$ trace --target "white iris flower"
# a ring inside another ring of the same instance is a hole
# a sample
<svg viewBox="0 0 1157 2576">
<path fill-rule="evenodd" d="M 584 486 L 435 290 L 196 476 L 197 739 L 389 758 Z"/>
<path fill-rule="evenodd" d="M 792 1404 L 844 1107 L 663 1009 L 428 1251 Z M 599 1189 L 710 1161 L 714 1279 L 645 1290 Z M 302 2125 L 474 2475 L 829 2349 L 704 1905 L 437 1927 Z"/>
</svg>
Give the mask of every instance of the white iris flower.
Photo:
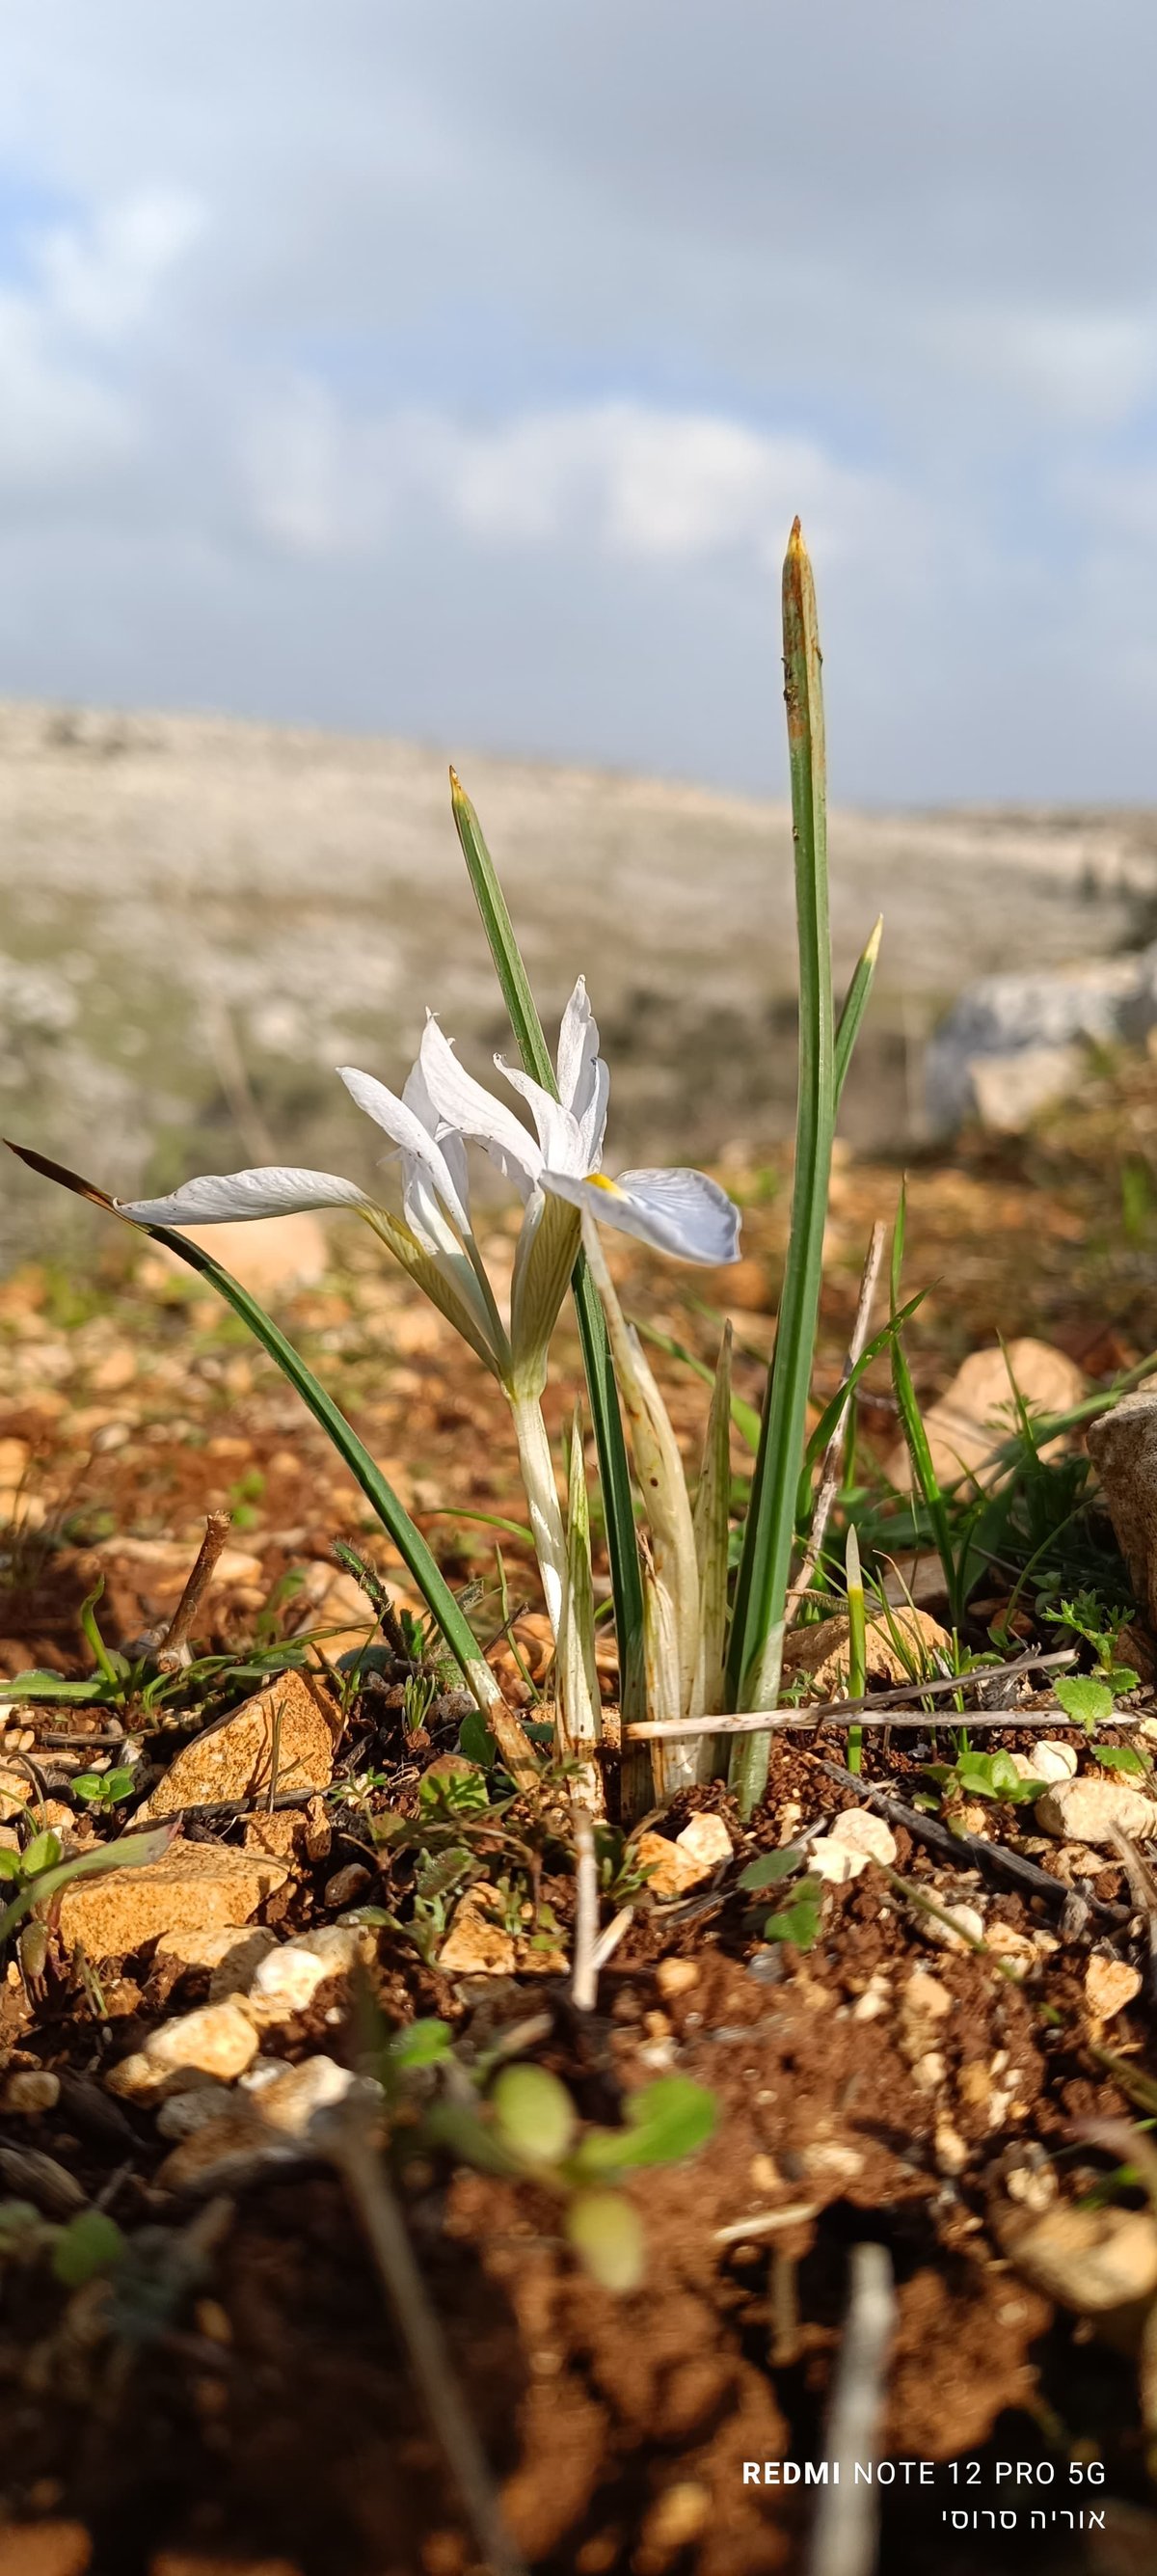
<svg viewBox="0 0 1157 2576">
<path fill-rule="evenodd" d="M 144 1226 L 209 1224 L 339 1206 L 356 1208 L 503 1385 L 512 1407 L 548 1606 L 557 1631 L 565 1572 L 565 1548 L 553 1467 L 539 1403 L 546 1376 L 547 1350 L 579 1247 L 583 1211 L 673 1256 L 715 1267 L 738 1259 L 739 1212 L 720 1186 L 695 1169 L 638 1170 L 611 1181 L 600 1172 L 610 1077 L 598 1054 L 598 1031 L 581 977 L 562 1016 L 557 1057 L 558 1099 L 522 1071 L 495 1059 L 496 1066 L 530 1110 L 535 1132 L 466 1072 L 433 1016 L 428 1017 L 418 1057 L 399 1098 L 371 1075 L 346 1067 L 339 1071 L 355 1102 L 384 1130 L 401 1154 L 401 1217 L 383 1208 L 373 1193 L 337 1175 L 277 1165 L 194 1179 L 163 1198 L 118 1204 L 119 1213 Z M 525 1206 L 513 1270 L 509 1324 L 500 1316 L 472 1228 L 466 1148 L 480 1145 L 519 1193 Z"/>
<path fill-rule="evenodd" d="M 402 1220 L 382 1208 L 373 1192 L 341 1176 L 295 1167 L 272 1166 L 194 1179 L 163 1198 L 120 1204 L 120 1213 L 142 1224 L 208 1224 L 338 1206 L 351 1206 L 364 1214 L 504 1383 L 540 1391 L 546 1349 L 577 1248 L 579 1228 L 570 1212 L 587 1210 L 601 1221 L 681 1259 L 717 1266 L 738 1258 L 739 1213 L 724 1191 L 703 1173 L 688 1169 L 631 1171 L 613 1181 L 600 1172 L 610 1085 L 583 979 L 579 979 L 562 1016 L 557 1059 L 559 1098 L 497 1056 L 495 1065 L 530 1109 L 536 1133 L 466 1072 L 433 1016 L 428 1018 L 418 1058 L 399 1098 L 366 1072 L 341 1067 L 341 1077 L 355 1100 L 400 1149 Z M 523 1198 L 525 1213 L 515 1260 L 509 1332 L 500 1321 L 475 1239 L 471 1218 L 466 1146 L 480 1144 Z"/>
</svg>

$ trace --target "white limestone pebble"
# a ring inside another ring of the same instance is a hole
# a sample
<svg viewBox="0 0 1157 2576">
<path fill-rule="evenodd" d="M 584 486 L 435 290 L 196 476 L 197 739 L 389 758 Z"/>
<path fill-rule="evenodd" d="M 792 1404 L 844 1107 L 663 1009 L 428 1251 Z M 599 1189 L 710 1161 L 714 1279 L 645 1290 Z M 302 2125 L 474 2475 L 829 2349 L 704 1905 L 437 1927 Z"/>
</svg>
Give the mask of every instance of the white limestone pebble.
<svg viewBox="0 0 1157 2576">
<path fill-rule="evenodd" d="M 1141 1791 L 1113 1778 L 1080 1777 L 1056 1783 L 1037 1801 L 1034 1811 L 1037 1822 L 1050 1834 L 1062 1840 L 1104 1848 L 1113 1848 L 1115 1827 L 1134 1839 L 1145 1840 L 1157 1832 L 1157 1804 Z"/>
</svg>

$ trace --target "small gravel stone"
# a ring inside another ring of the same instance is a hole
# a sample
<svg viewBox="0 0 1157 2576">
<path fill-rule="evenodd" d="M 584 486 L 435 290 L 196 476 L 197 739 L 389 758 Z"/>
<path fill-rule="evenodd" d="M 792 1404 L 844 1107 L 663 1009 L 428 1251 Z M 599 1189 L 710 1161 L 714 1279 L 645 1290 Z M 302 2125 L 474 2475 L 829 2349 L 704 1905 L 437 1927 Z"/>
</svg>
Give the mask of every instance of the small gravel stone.
<svg viewBox="0 0 1157 2576">
<path fill-rule="evenodd" d="M 709 2490 L 698 2482 L 683 2480 L 667 2488 L 648 2509 L 642 2527 L 642 2539 L 649 2563 L 651 2551 L 665 2558 L 687 2548 L 705 2531 L 711 2519 L 714 2505 Z"/>
<path fill-rule="evenodd" d="M 1031 1775 L 1053 1784 L 1076 1775 L 1078 1763 L 1077 1748 L 1068 1741 L 1042 1738 L 1037 1742 L 1029 1759 Z"/>
<path fill-rule="evenodd" d="M 948 1949 L 960 1949 L 984 1937 L 984 1921 L 978 1910 L 967 1904 L 941 1906 L 940 1914 L 949 1918 L 947 1922 L 937 1917 L 922 1918 L 925 1937 L 933 1944 Z"/>
<path fill-rule="evenodd" d="M 234 2097 L 226 2087 L 211 2083 L 205 2083 L 195 2089 L 173 2095 L 162 2101 L 158 2110 L 156 2122 L 158 2133 L 168 2141 L 176 2143 L 220 2119 Z"/>
<path fill-rule="evenodd" d="M 249 2003 L 256 2019 L 267 2027 L 290 2019 L 306 2010 L 320 1986 L 337 1975 L 348 1976 L 363 1946 L 373 1951 L 372 1936 L 360 1927 L 326 1926 L 273 1950 L 261 1961 L 249 1987 Z"/>
<path fill-rule="evenodd" d="M 656 1988 L 666 2001 L 689 1991 L 698 1983 L 700 1971 L 697 1962 L 684 1959 L 667 1959 L 660 1962 L 656 1970 Z"/>
<path fill-rule="evenodd" d="M 36 2149 L 0 2147 L 0 2180 L 14 2196 L 30 2200 L 50 2218 L 65 2220 L 87 2206 L 86 2194 L 74 2176 L 54 2158 Z"/>
<path fill-rule="evenodd" d="M 334 1873 L 324 1887 L 324 1903 L 335 1910 L 353 1906 L 371 1883 L 371 1873 L 362 1863 L 350 1863 Z"/>
<path fill-rule="evenodd" d="M 57 2106 L 60 2094 L 60 2082 L 56 2073 L 29 2070 L 13 2072 L 9 2077 L 3 2091 L 2 2108 L 6 2113 L 23 2116 L 38 2116 Z"/>
<path fill-rule="evenodd" d="M 316 2113 L 332 2108 L 352 2093 L 365 2089 L 365 2080 L 322 2053 L 288 2069 L 277 2063 L 272 2076 L 257 2086 L 253 2082 L 257 2069 L 243 2083 L 242 2090 L 250 2093 L 266 2126 L 293 2137 L 305 2136 Z M 374 2097 L 378 2099 L 378 2087 L 372 2087 Z"/>
<path fill-rule="evenodd" d="M 934 2147 L 937 2164 L 941 2172 L 951 2177 L 957 2176 L 965 2170 L 969 2160 L 969 2148 L 949 2119 L 939 2119 L 936 2124 L 934 2134 Z"/>
<path fill-rule="evenodd" d="M 319 1986 L 325 1982 L 331 1971 L 325 1961 L 307 1952 L 296 1943 L 289 1943 L 271 1952 L 261 1961 L 249 1987 L 249 1997 L 262 2023 L 275 2023 L 290 2019 L 306 2010 Z"/>
<path fill-rule="evenodd" d="M 922 2018 L 933 2021 L 945 2016 L 951 2011 L 952 1997 L 941 1981 L 925 1970 L 915 1968 L 905 1983 L 902 2000 L 904 2012 L 914 2018 Z"/>
<path fill-rule="evenodd" d="M 128 2099 L 193 2089 L 208 2079 L 228 2084 L 243 2072 L 258 2051 L 258 2036 L 249 2017 L 235 2002 L 227 2001 L 205 2007 L 167 2022 L 153 2032 L 143 2048 L 111 2069 L 105 2080 L 110 2090 Z"/>
<path fill-rule="evenodd" d="M 1150 2211 L 1129 2211 L 1111 2207 L 1098 2210 L 1059 2204 L 1027 2228 L 1015 2226 L 1002 2230 L 1006 2249 L 1027 2279 L 1050 2297 L 1079 2313 L 1093 2314 L 1131 2305 L 1157 2290 L 1157 2229 Z"/>
<path fill-rule="evenodd" d="M 809 1848 L 808 1861 L 815 1873 L 830 1883 L 841 1884 L 858 1876 L 871 1860 L 889 1867 L 895 1862 L 897 1848 L 894 1837 L 885 1820 L 867 1810 L 854 1808 L 842 1812 L 836 1819 L 828 1836 L 818 1838 Z"/>
<path fill-rule="evenodd" d="M 1062 1840 L 1100 1847 L 1113 1847 L 1114 1829 L 1118 1827 L 1133 1839 L 1145 1840 L 1157 1832 L 1157 1803 L 1122 1781 L 1082 1777 L 1056 1783 L 1035 1805 L 1035 1817 L 1044 1830 Z"/>
<path fill-rule="evenodd" d="M 1137 1969 L 1128 1962 L 1095 1953 L 1089 1960 L 1084 1979 L 1086 1999 L 1093 2014 L 1100 2020 L 1108 2020 L 1135 2000 L 1141 1989 L 1142 1979 Z"/>
</svg>

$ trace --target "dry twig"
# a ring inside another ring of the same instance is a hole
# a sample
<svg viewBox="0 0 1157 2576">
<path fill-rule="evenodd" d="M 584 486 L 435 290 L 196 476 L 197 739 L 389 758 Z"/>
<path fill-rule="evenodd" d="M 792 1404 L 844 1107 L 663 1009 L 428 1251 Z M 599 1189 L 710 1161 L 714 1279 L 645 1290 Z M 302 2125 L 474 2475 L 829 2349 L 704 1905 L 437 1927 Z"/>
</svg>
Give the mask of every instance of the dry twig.
<svg viewBox="0 0 1157 2576">
<path fill-rule="evenodd" d="M 878 2492 L 874 2484 L 855 2482 L 854 2464 L 872 2459 L 883 2407 L 887 2353 L 896 2313 L 891 2260 L 884 2246 L 864 2241 L 853 2248 L 848 2311 L 834 2382 L 828 2430 L 827 2454 L 838 2467 L 838 2482 L 821 2488 L 812 2536 L 808 2576 L 871 2576 L 877 2562 Z"/>
<path fill-rule="evenodd" d="M 592 1963 L 596 1976 L 607 1965 L 625 1934 L 633 1918 L 635 1907 L 628 1905 L 619 1910 L 597 1938 L 592 1956 Z"/>
<path fill-rule="evenodd" d="M 893 1711 L 907 1700 L 963 1692 L 969 1680 L 1001 1681 L 1038 1671 L 1067 1666 L 1076 1660 L 1075 1648 L 1044 1654 L 1028 1653 L 1002 1666 L 979 1667 L 973 1676 L 919 1678 L 858 1698 L 839 1698 L 787 1713 L 780 1709 L 735 1716 L 641 1722 L 625 1728 L 626 1740 L 691 1737 L 712 1733 L 727 1736 L 778 1729 L 815 1728 L 827 1717 L 856 1717 L 871 1725 L 878 1710 Z M 960 1713 L 970 1726 L 1048 1726 L 1084 1733 L 1084 1729 L 1057 1710 L 1025 1714 L 1007 1710 L 968 1709 Z M 926 1725 L 929 1720 L 926 1712 L 911 1722 Z M 894 1725 L 906 1722 L 890 1714 L 886 1722 Z"/>
<path fill-rule="evenodd" d="M 820 1766 L 827 1776 L 870 1806 L 958 1867 L 986 1869 L 1009 1880 L 1025 1897 L 1042 1896 L 1055 1908 L 1063 1908 L 1072 1892 L 1060 1879 L 1008 1847 L 962 1831 L 952 1831 L 932 1814 L 917 1809 L 834 1763 L 821 1760 Z M 1128 1921 L 1127 1909 L 1089 1895 L 1088 1905 L 1104 1920 L 1118 1926 Z"/>
<path fill-rule="evenodd" d="M 232 1514 L 216 1510 L 207 1516 L 205 1536 L 162 1644 L 155 1655 L 158 1668 L 164 1671 L 176 1671 L 189 1664 L 192 1658 L 188 1642 L 204 1596 L 224 1547 L 232 1524 Z"/>
<path fill-rule="evenodd" d="M 479 2552 L 493 2576 L 529 2576 L 525 2563 L 506 2529 L 493 2476 L 455 2374 L 446 2340 L 425 2288 L 383 2160 L 375 2148 L 364 2114 L 354 2111 L 332 2121 L 326 2148 L 342 2179 L 365 2236 L 406 2350 L 432 2427 L 438 2437 L 472 2527 Z"/>
</svg>

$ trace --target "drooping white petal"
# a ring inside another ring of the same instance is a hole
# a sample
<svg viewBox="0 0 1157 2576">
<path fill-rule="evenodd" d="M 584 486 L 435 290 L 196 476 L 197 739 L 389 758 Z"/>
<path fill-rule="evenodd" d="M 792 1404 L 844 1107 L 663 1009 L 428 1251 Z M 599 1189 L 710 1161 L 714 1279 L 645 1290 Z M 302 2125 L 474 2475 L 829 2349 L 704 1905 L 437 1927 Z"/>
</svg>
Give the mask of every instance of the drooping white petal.
<svg viewBox="0 0 1157 2576">
<path fill-rule="evenodd" d="M 541 1185 L 591 1213 L 595 1218 L 674 1256 L 710 1266 L 720 1266 L 739 1259 L 740 1212 L 719 1185 L 695 1169 L 626 1171 L 614 1182 L 602 1176 L 579 1180 L 569 1173 L 544 1168 Z"/>
<path fill-rule="evenodd" d="M 452 1220 L 465 1232 L 469 1230 L 469 1215 L 447 1158 L 414 1105 L 396 1096 L 374 1078 L 351 1067 L 341 1067 L 338 1073 L 358 1106 L 380 1126 L 423 1173 Z M 422 1098 L 425 1104 L 426 1093 L 423 1085 Z"/>
<path fill-rule="evenodd" d="M 599 1057 L 599 1031 L 588 999 L 584 977 L 579 978 L 564 1011 L 560 1029 L 557 1059 L 559 1094 L 563 1105 L 572 1112 L 580 1131 L 582 1160 L 576 1167 L 587 1173 L 597 1168 L 601 1158 L 609 1092 L 609 1070 Z"/>
<path fill-rule="evenodd" d="M 431 1097 L 420 1057 L 412 1068 L 403 1089 L 403 1104 L 414 1111 L 429 1135 L 437 1144 L 449 1171 L 461 1208 L 469 1213 L 469 1168 L 466 1146 L 462 1136 L 448 1128 L 441 1120 Z"/>
<path fill-rule="evenodd" d="M 505 1175 L 526 1195 L 536 1180 L 543 1160 L 540 1148 L 518 1119 L 466 1072 L 433 1016 L 428 1017 L 420 1051 L 421 1067 L 437 1117 L 462 1138 L 482 1145 Z"/>
<path fill-rule="evenodd" d="M 579 1119 L 581 1170 L 588 1175 L 598 1171 L 602 1156 L 607 1118 L 610 1082 L 609 1068 L 600 1058 L 593 1068 L 594 1079 L 587 1107 Z"/>
<path fill-rule="evenodd" d="M 565 1008 L 561 1021 L 556 1062 L 560 1100 L 580 1119 L 584 1116 L 592 1093 L 594 1068 L 598 1058 L 599 1033 L 586 990 L 585 978 L 580 975 Z"/>
<path fill-rule="evenodd" d="M 208 1224 L 270 1217 L 339 1205 L 364 1206 L 372 1203 L 360 1185 L 334 1175 L 296 1167 L 258 1167 L 227 1175 L 209 1175 L 195 1178 L 163 1198 L 116 1204 L 119 1213 L 142 1225 Z"/>
<path fill-rule="evenodd" d="M 542 1156 L 552 1167 L 585 1175 L 590 1166 L 582 1159 L 581 1131 L 572 1113 L 531 1077 L 496 1054 L 494 1060 L 496 1068 L 527 1103 L 535 1122 Z"/>
</svg>

